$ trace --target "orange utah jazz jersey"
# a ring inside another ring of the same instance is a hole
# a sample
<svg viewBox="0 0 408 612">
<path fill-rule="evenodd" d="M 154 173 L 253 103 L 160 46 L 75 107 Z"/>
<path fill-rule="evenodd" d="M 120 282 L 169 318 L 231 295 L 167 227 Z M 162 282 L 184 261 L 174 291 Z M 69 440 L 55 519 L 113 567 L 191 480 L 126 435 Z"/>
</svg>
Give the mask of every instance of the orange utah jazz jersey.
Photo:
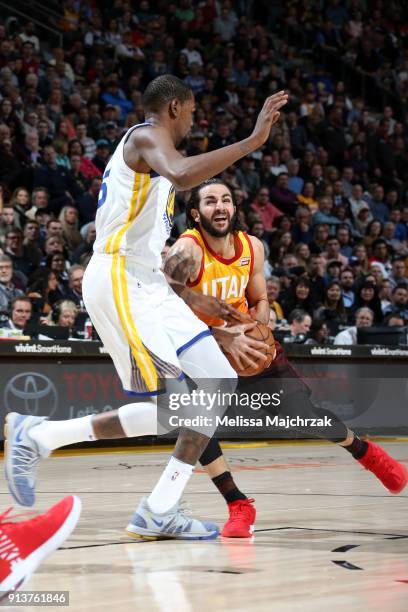
<svg viewBox="0 0 408 612">
<path fill-rule="evenodd" d="M 226 260 L 214 252 L 198 229 L 184 231 L 181 237 L 194 240 L 201 248 L 203 252 L 203 257 L 198 277 L 195 281 L 187 284 L 191 288 L 200 293 L 221 299 L 241 312 L 248 313 L 248 304 L 246 298 L 246 289 L 253 267 L 254 256 L 252 244 L 247 234 L 241 231 L 235 233 L 235 257 Z M 196 313 L 209 326 L 223 325 L 224 321 Z"/>
</svg>

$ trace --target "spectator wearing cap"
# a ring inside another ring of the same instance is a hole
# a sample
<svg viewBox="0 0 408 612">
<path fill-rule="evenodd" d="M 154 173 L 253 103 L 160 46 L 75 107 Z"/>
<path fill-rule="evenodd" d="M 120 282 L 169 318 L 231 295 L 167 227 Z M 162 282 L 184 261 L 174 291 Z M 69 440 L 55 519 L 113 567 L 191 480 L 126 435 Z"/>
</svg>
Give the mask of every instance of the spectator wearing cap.
<svg viewBox="0 0 408 612">
<path fill-rule="evenodd" d="M 109 160 L 110 154 L 109 141 L 103 138 L 96 141 L 96 151 L 95 155 L 92 159 L 93 164 L 99 169 L 101 173 L 103 173 Z"/>
<path fill-rule="evenodd" d="M 6 312 L 9 310 L 12 300 L 19 296 L 23 296 L 23 291 L 22 291 L 16 287 L 13 281 L 13 263 L 11 258 L 7 255 L 2 254 L 0 257 L 0 312 Z"/>
<path fill-rule="evenodd" d="M 81 225 L 94 221 L 96 214 L 99 193 L 101 186 L 102 182 L 100 178 L 94 178 L 91 183 L 88 189 L 77 201 L 77 207 L 79 214 L 79 219 Z"/>
<path fill-rule="evenodd" d="M 370 308 L 366 307 L 360 307 L 355 313 L 355 325 L 344 330 L 337 334 L 334 339 L 334 345 L 353 345 L 357 344 L 357 329 L 365 327 L 372 327 L 374 319 L 374 315 Z"/>
<path fill-rule="evenodd" d="M 391 306 L 385 309 L 384 314 L 386 315 L 393 314 L 397 314 L 404 319 L 405 322 L 408 322 L 408 288 L 406 283 L 396 285 L 392 291 L 391 298 Z"/>
<path fill-rule="evenodd" d="M 250 206 L 251 209 L 260 215 L 263 224 L 266 231 L 272 231 L 274 220 L 278 217 L 282 216 L 283 212 L 276 207 L 270 200 L 269 191 L 267 187 L 261 187 L 258 192 L 257 196 L 255 200 Z"/>
</svg>

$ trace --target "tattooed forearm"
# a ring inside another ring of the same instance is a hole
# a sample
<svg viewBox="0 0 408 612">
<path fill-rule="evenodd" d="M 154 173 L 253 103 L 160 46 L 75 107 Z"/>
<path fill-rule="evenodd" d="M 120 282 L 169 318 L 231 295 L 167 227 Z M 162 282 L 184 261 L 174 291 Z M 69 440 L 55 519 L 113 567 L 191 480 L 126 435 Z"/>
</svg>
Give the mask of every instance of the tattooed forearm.
<svg viewBox="0 0 408 612">
<path fill-rule="evenodd" d="M 196 274 L 197 270 L 197 265 L 193 256 L 184 252 L 174 251 L 173 253 L 169 253 L 164 264 L 164 272 L 173 279 L 182 283 L 186 282 Z"/>
</svg>

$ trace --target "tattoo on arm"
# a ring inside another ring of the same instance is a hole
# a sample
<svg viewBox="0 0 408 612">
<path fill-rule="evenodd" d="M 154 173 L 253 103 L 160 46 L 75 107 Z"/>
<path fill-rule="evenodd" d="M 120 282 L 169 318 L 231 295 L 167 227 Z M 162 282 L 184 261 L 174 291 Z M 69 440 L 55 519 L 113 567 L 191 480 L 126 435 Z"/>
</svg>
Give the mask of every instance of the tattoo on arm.
<svg viewBox="0 0 408 612">
<path fill-rule="evenodd" d="M 164 272 L 173 279 L 182 283 L 186 283 L 189 279 L 195 275 L 197 271 L 197 264 L 192 255 L 180 251 L 176 251 L 169 254 L 164 264 Z"/>
</svg>

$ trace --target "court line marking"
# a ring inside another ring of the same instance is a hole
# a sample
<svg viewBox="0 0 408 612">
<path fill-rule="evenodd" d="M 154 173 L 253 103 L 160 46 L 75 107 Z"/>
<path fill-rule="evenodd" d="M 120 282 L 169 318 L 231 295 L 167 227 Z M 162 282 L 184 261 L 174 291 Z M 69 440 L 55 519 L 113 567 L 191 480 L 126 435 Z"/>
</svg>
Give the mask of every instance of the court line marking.
<svg viewBox="0 0 408 612">
<path fill-rule="evenodd" d="M 370 535 L 400 537 L 406 537 L 406 534 L 397 534 L 367 531 L 351 530 L 330 529 L 324 528 L 318 528 L 302 527 L 290 526 L 292 527 L 277 528 L 255 529 L 254 532 L 259 533 L 270 531 L 274 531 L 278 529 L 296 530 L 313 531 L 318 531 L 332 533 L 345 533 Z"/>
<path fill-rule="evenodd" d="M 174 450 L 174 445 L 166 445 L 162 446 L 148 445 L 149 446 L 108 447 L 73 449 L 58 449 L 52 453 L 52 457 L 85 455 L 110 454 L 132 454 L 155 453 L 164 453 Z M 270 448 L 284 446 L 333 446 L 333 442 L 322 440 L 306 440 L 293 438 L 289 440 L 271 440 L 259 442 L 221 442 L 221 447 L 227 450 L 261 448 Z M 408 437 L 388 437 L 375 436 L 368 438 L 372 441 L 388 443 L 408 443 Z M 0 452 L 0 458 L 4 458 L 4 452 Z"/>
<path fill-rule="evenodd" d="M 377 499 L 388 499 L 392 500 L 403 499 L 408 499 L 408 496 L 397 496 L 370 494 L 361 494 L 357 493 L 353 494 L 314 493 L 294 493 L 264 492 L 251 492 L 251 495 L 257 496 L 266 495 L 294 496 L 307 497 L 311 496 L 334 497 L 368 498 Z M 48 495 L 54 494 L 68 495 L 72 494 L 81 495 L 108 494 L 129 495 L 129 490 L 119 491 L 66 491 L 53 491 L 36 491 L 37 494 Z M 221 495 L 216 491 L 195 491 L 190 491 L 189 496 L 208 495 Z M 152 491 L 136 491 L 132 489 L 132 494 L 139 495 L 149 495 Z M 6 491 L 0 492 L 0 496 L 11 495 Z"/>
</svg>

